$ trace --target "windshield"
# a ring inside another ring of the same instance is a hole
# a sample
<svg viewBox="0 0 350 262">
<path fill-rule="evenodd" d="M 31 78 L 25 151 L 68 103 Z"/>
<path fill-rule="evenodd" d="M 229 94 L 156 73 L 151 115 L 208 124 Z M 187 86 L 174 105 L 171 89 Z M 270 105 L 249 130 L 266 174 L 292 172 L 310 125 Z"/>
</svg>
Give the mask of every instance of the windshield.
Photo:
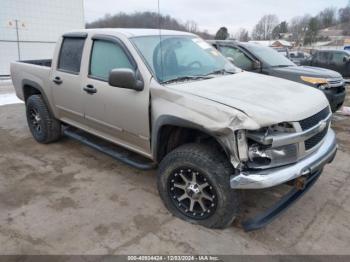
<svg viewBox="0 0 350 262">
<path fill-rule="evenodd" d="M 256 44 L 258 45 L 244 46 L 246 48 L 258 58 L 265 64 L 269 66 L 275 67 L 279 66 L 283 67 L 284 66 L 295 66 L 295 64 L 284 56 L 284 55 L 276 51 L 272 48 L 263 46 Z"/>
<path fill-rule="evenodd" d="M 208 75 L 228 72 L 233 73 L 239 70 L 234 66 L 215 49 L 203 40 L 194 36 L 143 36 L 131 38 L 131 40 L 144 58 L 149 67 L 153 72 L 160 83 L 168 82 L 172 80 L 190 78 L 197 79 L 201 76 L 203 77 Z"/>
</svg>

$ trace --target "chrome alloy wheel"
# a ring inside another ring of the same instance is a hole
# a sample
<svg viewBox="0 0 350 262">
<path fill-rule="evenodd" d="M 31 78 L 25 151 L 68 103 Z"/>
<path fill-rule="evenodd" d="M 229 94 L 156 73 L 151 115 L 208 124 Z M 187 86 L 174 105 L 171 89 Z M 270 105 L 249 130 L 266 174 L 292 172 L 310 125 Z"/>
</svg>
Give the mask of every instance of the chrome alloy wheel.
<svg viewBox="0 0 350 262">
<path fill-rule="evenodd" d="M 31 108 L 29 114 L 29 116 L 30 122 L 33 128 L 36 132 L 41 133 L 42 129 L 41 124 L 41 118 L 37 110 L 33 108 Z"/>
<path fill-rule="evenodd" d="M 217 203 L 217 196 L 216 192 L 214 188 L 204 174 L 193 168 L 180 168 L 171 173 L 168 180 L 168 187 L 170 196 L 176 208 L 182 213 L 187 216 L 194 219 L 205 219 L 212 215 L 216 209 Z"/>
</svg>

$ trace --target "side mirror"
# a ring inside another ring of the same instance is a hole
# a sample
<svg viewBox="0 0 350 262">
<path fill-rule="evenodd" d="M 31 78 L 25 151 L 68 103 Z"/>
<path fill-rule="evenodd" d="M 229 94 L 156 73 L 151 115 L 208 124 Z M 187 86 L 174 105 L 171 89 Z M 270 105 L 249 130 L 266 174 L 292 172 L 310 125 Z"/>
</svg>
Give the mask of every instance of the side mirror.
<svg viewBox="0 0 350 262">
<path fill-rule="evenodd" d="M 142 80 L 139 80 L 134 70 L 127 68 L 123 68 L 119 69 L 112 69 L 109 74 L 109 78 L 108 81 L 109 85 L 116 87 L 135 90 L 138 91 L 142 91 L 144 87 L 144 84 Z"/>
<path fill-rule="evenodd" d="M 260 61 L 256 60 L 254 60 L 253 63 L 253 69 L 256 70 L 261 70 L 261 68 L 262 66 Z"/>
<path fill-rule="evenodd" d="M 349 63 L 350 61 L 350 57 L 349 56 L 345 56 L 343 59 L 344 64 L 345 63 Z"/>
</svg>

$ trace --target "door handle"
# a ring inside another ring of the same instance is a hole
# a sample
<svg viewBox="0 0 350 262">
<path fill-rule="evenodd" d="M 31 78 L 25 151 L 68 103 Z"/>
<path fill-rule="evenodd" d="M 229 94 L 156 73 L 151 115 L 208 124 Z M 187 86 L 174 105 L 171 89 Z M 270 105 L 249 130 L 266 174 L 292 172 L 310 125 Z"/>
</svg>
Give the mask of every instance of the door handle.
<svg viewBox="0 0 350 262">
<path fill-rule="evenodd" d="M 52 81 L 58 85 L 62 84 L 63 81 L 62 81 L 60 77 L 56 76 Z"/>
<path fill-rule="evenodd" d="M 92 85 L 88 85 L 82 89 L 89 94 L 93 94 L 97 93 L 97 89 L 93 87 L 95 86 Z"/>
</svg>

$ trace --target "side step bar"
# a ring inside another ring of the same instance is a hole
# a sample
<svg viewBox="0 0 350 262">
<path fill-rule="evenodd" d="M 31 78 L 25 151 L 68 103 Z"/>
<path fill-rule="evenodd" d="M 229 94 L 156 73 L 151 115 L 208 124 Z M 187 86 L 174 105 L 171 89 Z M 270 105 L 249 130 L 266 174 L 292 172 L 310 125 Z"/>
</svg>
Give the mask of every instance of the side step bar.
<svg viewBox="0 0 350 262">
<path fill-rule="evenodd" d="M 95 149 L 112 157 L 113 158 L 138 169 L 144 170 L 148 170 L 156 168 L 157 164 L 146 158 L 138 154 L 113 144 L 109 142 L 88 133 L 71 127 L 66 127 L 68 128 L 64 128 L 63 133 L 67 136 Z"/>
<path fill-rule="evenodd" d="M 275 204 L 264 212 L 254 217 L 242 222 L 242 226 L 246 232 L 256 230 L 261 228 L 265 226 L 271 222 L 285 211 L 296 201 L 308 191 L 314 184 L 322 173 L 322 169 L 317 171 L 309 176 L 305 183 L 304 189 L 297 189 L 295 186 Z"/>
</svg>

